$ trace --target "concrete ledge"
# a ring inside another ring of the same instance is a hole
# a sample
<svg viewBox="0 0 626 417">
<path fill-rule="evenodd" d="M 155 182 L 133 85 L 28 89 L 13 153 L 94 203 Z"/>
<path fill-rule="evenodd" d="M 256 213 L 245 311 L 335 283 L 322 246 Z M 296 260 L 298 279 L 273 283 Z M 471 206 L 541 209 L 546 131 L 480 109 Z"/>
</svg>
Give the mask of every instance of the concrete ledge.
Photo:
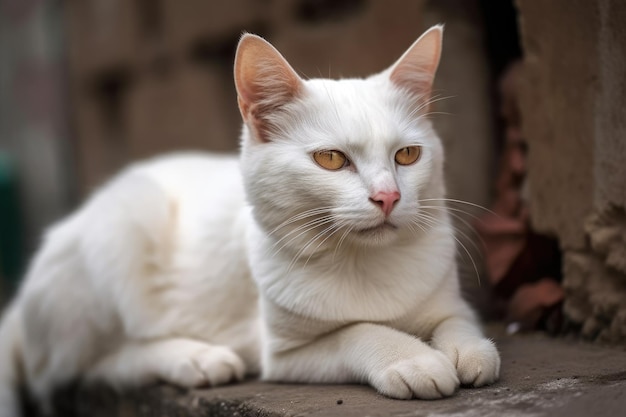
<svg viewBox="0 0 626 417">
<path fill-rule="evenodd" d="M 401 401 L 388 399 L 377 394 L 369 387 L 344 385 L 300 385 L 272 384 L 253 381 L 225 387 L 188 391 L 169 386 L 158 386 L 119 395 L 109 389 L 100 387 L 70 389 L 59 394 L 55 399 L 55 414 L 60 417 L 148 417 L 187 417 L 224 416 L 253 417 L 317 416 L 377 417 L 390 416 L 403 417 L 436 416 L 471 417 L 532 416 L 619 416 L 626 408 L 626 348 L 610 348 L 559 339 L 552 339 L 540 334 L 521 336 L 499 336 L 495 338 L 502 355 L 502 379 L 493 386 L 479 389 L 462 388 L 453 398 L 435 401 Z"/>
</svg>

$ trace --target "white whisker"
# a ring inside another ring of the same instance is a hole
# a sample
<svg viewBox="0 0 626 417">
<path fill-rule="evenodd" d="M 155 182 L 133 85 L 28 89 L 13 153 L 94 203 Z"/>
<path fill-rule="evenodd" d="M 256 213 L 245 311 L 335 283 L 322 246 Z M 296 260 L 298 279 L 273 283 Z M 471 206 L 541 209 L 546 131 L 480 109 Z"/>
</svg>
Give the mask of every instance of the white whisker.
<svg viewBox="0 0 626 417">
<path fill-rule="evenodd" d="M 431 201 L 438 201 L 449 202 L 468 205 L 482 210 L 491 214 L 498 217 L 502 217 L 500 215 L 485 207 L 478 204 L 462 200 L 447 198 L 429 198 L 427 199 L 421 199 L 417 202 L 419 203 Z"/>
<path fill-rule="evenodd" d="M 456 242 L 460 245 L 465 252 L 469 258 L 472 264 L 477 277 L 479 286 L 481 285 L 481 280 L 479 271 L 477 266 L 471 254 L 467 248 L 453 233 L 452 236 Z M 419 218 L 421 220 L 430 223 L 431 226 L 435 225 L 440 224 L 440 220 L 433 217 L 424 213 L 420 213 Z M 474 246 L 477 251 L 478 249 L 472 241 L 467 236 L 467 235 L 461 232 Z"/>
<path fill-rule="evenodd" d="M 340 226 L 339 225 L 335 223 L 335 224 L 328 227 L 328 228 L 324 230 L 327 231 L 332 228 L 332 229 L 328 235 L 328 236 L 323 239 L 315 248 L 311 254 L 304 263 L 303 268 L 306 267 L 306 266 L 311 258 L 316 252 L 320 247 L 322 245 L 339 230 L 340 230 Z"/>
<path fill-rule="evenodd" d="M 454 232 L 459 234 L 472 245 L 473 249 L 479 254 L 482 255 L 482 252 L 471 237 L 459 228 L 455 226 L 452 224 L 449 225 L 453 228 Z M 426 218 L 439 224 L 443 224 L 440 220 L 433 216 L 425 213 L 423 213 L 419 214 L 425 218 Z"/>
<path fill-rule="evenodd" d="M 433 96 L 428 100 L 426 102 L 422 103 L 410 112 L 408 116 L 409 120 L 411 118 L 420 111 L 434 103 L 455 97 L 456 96 L 446 96 L 437 95 Z"/>
<path fill-rule="evenodd" d="M 320 207 L 308 210 L 306 210 L 295 215 L 282 222 L 267 234 L 272 235 L 282 228 L 290 224 L 303 219 L 307 217 L 310 217 L 321 214 L 326 213 L 334 207 L 329 206 L 327 207 Z"/>
<path fill-rule="evenodd" d="M 332 261 L 334 262 L 339 249 L 347 236 L 354 230 L 355 226 L 350 226 L 350 227 L 346 229 L 339 240 L 339 241 L 333 253 Z"/>
<path fill-rule="evenodd" d="M 300 237 L 305 234 L 311 231 L 320 226 L 333 222 L 333 218 L 329 216 L 325 216 L 325 217 L 318 219 L 312 221 L 295 229 L 286 235 L 273 245 L 271 249 L 274 249 L 276 245 L 287 237 L 291 234 L 301 230 L 297 235 L 292 237 L 276 250 L 272 252 L 271 256 L 275 256 L 292 242 Z"/>
<path fill-rule="evenodd" d="M 298 251 L 294 256 L 287 269 L 288 275 L 292 270 L 296 263 L 307 249 L 318 239 L 322 236 L 327 232 L 337 226 L 333 225 L 335 224 L 331 224 L 331 225 L 327 227 L 320 232 L 316 234 L 313 238 L 311 238 L 307 244 L 298 250 Z"/>
<path fill-rule="evenodd" d="M 482 221 L 479 217 L 465 211 L 459 209 L 455 209 L 447 207 L 435 206 L 421 206 L 422 209 L 426 209 L 426 211 L 430 209 L 434 209 L 438 210 L 445 211 L 456 219 L 464 225 L 470 231 L 477 237 L 480 242 L 483 249 L 486 250 L 486 244 L 479 233 L 477 232 L 475 228 L 470 222 L 466 220 L 460 215 L 454 212 L 455 211 L 465 214 L 469 216 L 478 221 Z M 455 230 L 461 232 L 459 228 L 455 227 Z M 466 236 L 467 239 L 471 241 L 470 236 Z"/>
<path fill-rule="evenodd" d="M 444 115 L 448 116 L 453 115 L 453 113 L 437 111 L 438 112 L 429 112 L 424 114 L 419 117 L 422 118 L 429 118 L 429 116 L 438 115 Z"/>
</svg>

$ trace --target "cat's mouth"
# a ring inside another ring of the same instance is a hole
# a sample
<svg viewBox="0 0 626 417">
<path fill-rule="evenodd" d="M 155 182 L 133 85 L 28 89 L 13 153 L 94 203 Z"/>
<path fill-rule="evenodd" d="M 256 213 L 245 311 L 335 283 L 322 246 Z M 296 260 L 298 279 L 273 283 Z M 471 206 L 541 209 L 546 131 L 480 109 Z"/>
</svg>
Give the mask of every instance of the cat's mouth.
<svg viewBox="0 0 626 417">
<path fill-rule="evenodd" d="M 397 230 L 398 228 L 397 226 L 387 221 L 385 221 L 375 226 L 356 230 L 357 233 L 361 234 L 365 234 L 378 233 L 389 230 Z"/>
</svg>

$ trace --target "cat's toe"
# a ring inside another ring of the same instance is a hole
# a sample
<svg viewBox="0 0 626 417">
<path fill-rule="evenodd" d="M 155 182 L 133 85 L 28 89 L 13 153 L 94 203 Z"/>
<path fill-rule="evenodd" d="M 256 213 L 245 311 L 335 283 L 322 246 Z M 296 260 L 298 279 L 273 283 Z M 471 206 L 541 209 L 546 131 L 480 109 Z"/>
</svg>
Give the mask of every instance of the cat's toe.
<svg viewBox="0 0 626 417">
<path fill-rule="evenodd" d="M 195 349 L 185 355 L 181 355 L 172 365 L 168 376 L 166 380 L 177 385 L 192 388 L 196 387 L 221 385 L 229 382 L 243 379 L 245 374 L 245 365 L 239 356 L 229 348 L 222 346 L 213 346 L 207 345 L 200 349 Z"/>
<path fill-rule="evenodd" d="M 480 339 L 480 340 L 457 347 L 457 356 L 456 366 L 460 381 L 464 385 L 478 387 L 490 384 L 496 381 L 499 377 L 500 363 L 500 356 L 493 342 L 487 339 Z"/>
<path fill-rule="evenodd" d="M 190 388 L 197 387 L 207 384 L 206 376 L 197 365 L 192 358 L 182 358 L 174 362 L 169 372 L 167 373 L 164 378 L 167 382 L 184 387 Z"/>
<path fill-rule="evenodd" d="M 373 385 L 383 394 L 396 399 L 408 399 L 412 398 L 429 399 L 436 399 L 451 396 L 459 386 L 459 380 L 454 367 L 447 358 L 439 352 L 433 352 L 432 354 L 419 356 L 414 358 L 400 361 L 395 363 L 386 369 L 379 378 L 374 381 Z"/>
<path fill-rule="evenodd" d="M 222 346 L 214 346 L 208 351 L 204 352 L 196 357 L 195 361 L 198 367 L 205 376 L 208 383 L 213 386 L 217 385 L 221 385 L 229 382 L 243 380 L 245 373 L 245 365 L 239 356 L 230 349 Z"/>
</svg>

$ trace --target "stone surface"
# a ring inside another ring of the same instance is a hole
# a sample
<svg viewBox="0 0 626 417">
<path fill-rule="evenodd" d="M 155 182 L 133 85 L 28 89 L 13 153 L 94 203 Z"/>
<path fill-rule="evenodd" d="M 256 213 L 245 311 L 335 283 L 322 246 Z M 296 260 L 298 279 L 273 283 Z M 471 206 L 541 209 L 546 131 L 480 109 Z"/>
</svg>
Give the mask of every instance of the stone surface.
<svg viewBox="0 0 626 417">
<path fill-rule="evenodd" d="M 64 417 L 145 416 L 197 417 L 204 416 L 224 417 L 228 416 L 251 417 L 315 416 L 380 417 L 388 416 L 487 417 L 515 416 L 522 417 L 573 417 L 594 416 L 599 417 L 620 415 L 626 405 L 626 351 L 622 348 L 607 348 L 575 341 L 551 339 L 539 334 L 505 336 L 499 331 L 495 338 L 502 355 L 502 367 L 501 380 L 492 386 L 476 389 L 463 388 L 452 398 L 434 401 L 404 401 L 388 399 L 377 394 L 369 387 L 344 385 L 305 385 L 271 384 L 252 381 L 237 385 L 186 392 L 169 386 L 159 386 L 119 396 L 106 389 L 80 389 L 57 397 L 57 414 Z"/>
<path fill-rule="evenodd" d="M 626 285 L 624 275 L 606 266 L 601 257 L 593 253 L 573 251 L 568 251 L 565 256 L 564 270 L 565 278 L 563 284 L 566 294 L 564 306 L 564 311 L 570 320 L 581 325 L 581 332 L 584 337 L 591 340 L 596 339 L 605 342 L 612 342 L 617 343 L 626 339 L 626 305 L 625 301 Z"/>
<path fill-rule="evenodd" d="M 565 258 L 564 281 L 566 296 L 564 310 L 568 318 L 580 327 L 585 337 L 621 343 L 626 340 L 626 166 L 626 79 L 623 74 L 626 63 L 626 30 L 623 25 L 626 14 L 626 3 L 615 0 L 599 2 L 558 0 L 547 2 L 535 0 L 518 0 L 525 57 L 524 62 L 525 83 L 522 96 L 523 132 L 529 144 L 529 175 L 530 201 L 533 224 L 538 230 L 558 237 Z"/>
<path fill-rule="evenodd" d="M 560 0 L 554 1 L 518 0 L 524 55 L 524 68 L 525 82 L 521 90 L 521 105 L 524 134 L 529 144 L 529 178 L 531 218 L 536 231 L 558 235 L 562 248 L 583 248 L 585 241 L 582 226 L 585 217 L 590 214 L 593 202 L 593 156 L 595 99 L 598 92 L 597 75 L 597 46 L 598 27 L 596 2 Z"/>
<path fill-rule="evenodd" d="M 626 155 L 626 80 L 623 73 L 626 66 L 626 28 L 623 24 L 626 20 L 626 6 L 623 1 L 615 0 L 598 2 L 600 20 L 598 54 L 598 67 L 600 87 L 595 112 L 595 136 L 596 140 L 594 148 L 595 161 L 594 174 L 596 181 L 595 200 L 600 205 L 613 204 L 626 208 L 626 166 L 624 162 Z"/>
</svg>

